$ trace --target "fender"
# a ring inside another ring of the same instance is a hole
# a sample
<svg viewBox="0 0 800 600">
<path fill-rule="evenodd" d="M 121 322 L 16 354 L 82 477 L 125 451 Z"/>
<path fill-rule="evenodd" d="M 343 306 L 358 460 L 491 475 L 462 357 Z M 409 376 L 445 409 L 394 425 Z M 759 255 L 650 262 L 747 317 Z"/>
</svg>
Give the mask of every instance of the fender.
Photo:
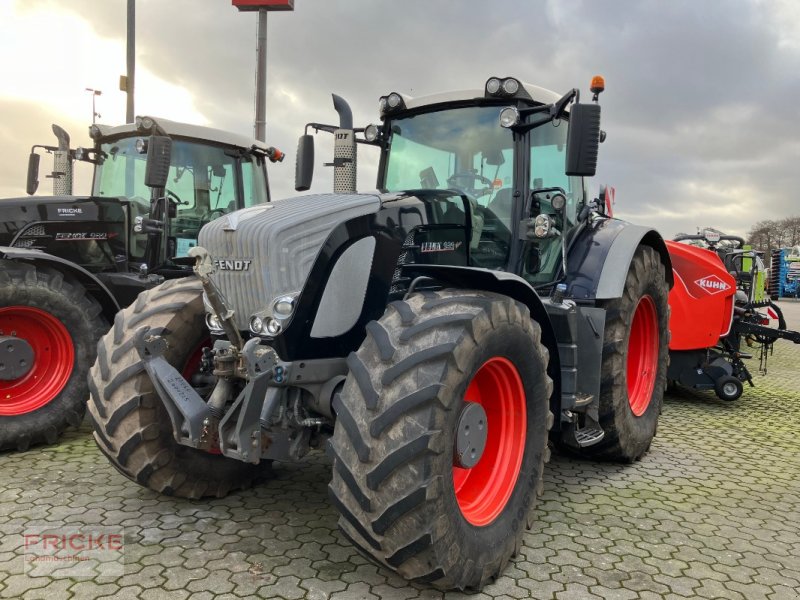
<svg viewBox="0 0 800 600">
<path fill-rule="evenodd" d="M 561 389 L 561 367 L 558 343 L 551 319 L 542 300 L 532 286 L 522 278 L 511 273 L 480 268 L 463 266 L 411 264 L 403 267 L 403 272 L 411 277 L 424 276 L 433 278 L 441 282 L 459 288 L 483 290 L 500 294 L 514 298 L 528 307 L 533 318 L 541 327 L 541 340 L 548 350 L 550 357 L 548 372 L 554 384 L 551 407 L 560 407 Z"/>
<path fill-rule="evenodd" d="M 596 225 L 585 228 L 578 233 L 569 250 L 568 259 L 567 296 L 579 301 L 586 300 L 606 300 L 620 297 L 623 293 L 627 270 L 639 245 L 645 245 L 651 247 L 657 251 L 665 268 L 667 280 L 670 290 L 674 283 L 671 261 L 666 244 L 662 237 L 656 230 L 614 219 L 604 219 Z"/>
<path fill-rule="evenodd" d="M 61 271 L 74 276 L 101 305 L 103 315 L 109 323 L 113 323 L 115 314 L 120 310 L 120 306 L 115 297 L 99 279 L 87 270 L 65 259 L 45 253 L 40 250 L 0 246 L 0 259 L 23 261 L 48 264 Z"/>
</svg>

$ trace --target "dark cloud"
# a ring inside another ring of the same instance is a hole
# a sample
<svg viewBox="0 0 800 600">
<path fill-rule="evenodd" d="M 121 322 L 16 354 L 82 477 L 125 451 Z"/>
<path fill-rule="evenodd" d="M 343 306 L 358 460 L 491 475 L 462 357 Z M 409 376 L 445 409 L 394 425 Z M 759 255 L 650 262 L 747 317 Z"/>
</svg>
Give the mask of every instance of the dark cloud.
<svg viewBox="0 0 800 600">
<path fill-rule="evenodd" d="M 394 90 L 419 95 L 455 88 L 480 87 L 490 74 L 513 75 L 560 92 L 579 86 L 586 95 L 589 78 L 597 72 L 606 75 L 608 89 L 602 97 L 607 142 L 603 145 L 598 180 L 617 186 L 619 214 L 658 227 L 666 236 L 708 225 L 744 234 L 755 220 L 795 215 L 800 132 L 795 99 L 800 97 L 800 52 L 780 42 L 782 25 L 770 3 L 738 1 L 560 1 L 547 2 L 431 0 L 297 0 L 294 13 L 274 13 L 269 16 L 268 138 L 289 153 L 287 161 L 271 170 L 276 196 L 292 194 L 294 142 L 306 121 L 335 121 L 329 93 L 340 93 L 351 101 L 357 123 L 375 121 L 378 95 Z M 243 132 L 252 131 L 256 15 L 240 14 L 225 0 L 138 0 L 138 65 L 192 91 L 196 106 L 216 126 Z M 88 19 L 100 36 L 124 38 L 125 1 L 72 0 L 67 7 Z M 375 156 L 363 156 L 360 183 L 364 190 L 374 185 Z M 330 188 L 330 174 L 319 168 L 316 189 Z M 326 160 L 329 140 L 319 137 L 318 162 Z"/>
</svg>

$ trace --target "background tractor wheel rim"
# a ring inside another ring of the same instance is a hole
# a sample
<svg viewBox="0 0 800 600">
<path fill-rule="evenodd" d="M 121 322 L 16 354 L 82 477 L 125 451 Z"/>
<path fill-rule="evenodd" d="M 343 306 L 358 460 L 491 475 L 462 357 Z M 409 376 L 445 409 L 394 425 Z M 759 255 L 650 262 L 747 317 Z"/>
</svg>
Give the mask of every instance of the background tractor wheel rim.
<svg viewBox="0 0 800 600">
<path fill-rule="evenodd" d="M 0 381 L 0 416 L 19 416 L 36 410 L 46 405 L 58 396 L 67 383 L 73 371 L 75 359 L 73 341 L 66 327 L 50 313 L 36 308 L 24 306 L 0 307 L 0 330 L 4 334 L 25 339 L 34 351 L 34 364 L 24 375 L 12 381 Z"/>
<path fill-rule="evenodd" d="M 723 391 L 725 395 L 729 397 L 733 396 L 737 393 L 738 389 L 735 383 L 729 382 L 723 385 Z"/>
<path fill-rule="evenodd" d="M 659 348 L 659 333 L 658 319 L 655 302 L 650 296 L 646 295 L 641 298 L 636 308 L 631 325 L 627 361 L 627 386 L 628 398 L 631 410 L 635 416 L 641 416 L 646 412 L 651 400 L 658 370 Z"/>
<path fill-rule="evenodd" d="M 479 462 L 472 469 L 463 469 L 453 465 L 453 481 L 456 498 L 463 517 L 472 525 L 483 526 L 490 524 L 499 516 L 508 502 L 516 485 L 522 463 L 525 448 L 527 407 L 524 389 L 520 375 L 511 361 L 502 357 L 494 357 L 481 366 L 467 388 L 464 401 L 480 403 L 486 413 L 488 431 L 485 449 Z"/>
</svg>

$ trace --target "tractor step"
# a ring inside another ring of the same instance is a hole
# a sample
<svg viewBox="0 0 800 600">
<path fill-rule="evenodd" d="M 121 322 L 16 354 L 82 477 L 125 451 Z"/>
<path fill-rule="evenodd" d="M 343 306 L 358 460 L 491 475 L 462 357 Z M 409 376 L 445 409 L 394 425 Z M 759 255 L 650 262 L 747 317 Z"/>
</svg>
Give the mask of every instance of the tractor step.
<svg viewBox="0 0 800 600">
<path fill-rule="evenodd" d="M 599 443 L 604 437 L 605 433 L 601 428 L 589 427 L 579 428 L 574 428 L 574 435 L 576 444 L 580 447 L 587 447 Z"/>
</svg>

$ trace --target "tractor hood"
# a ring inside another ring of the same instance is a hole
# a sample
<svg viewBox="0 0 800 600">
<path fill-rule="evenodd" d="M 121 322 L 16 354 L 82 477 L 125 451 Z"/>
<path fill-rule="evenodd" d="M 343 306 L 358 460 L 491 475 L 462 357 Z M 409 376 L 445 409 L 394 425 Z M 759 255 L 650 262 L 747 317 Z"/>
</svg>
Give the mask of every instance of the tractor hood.
<svg viewBox="0 0 800 600">
<path fill-rule="evenodd" d="M 325 194 L 295 197 L 233 212 L 209 223 L 200 231 L 198 243 L 209 252 L 216 266 L 214 280 L 235 312 L 235 324 L 241 330 L 248 329 L 250 316 L 270 306 L 275 298 L 283 295 L 299 293 L 303 288 L 319 251 L 337 225 L 357 217 L 377 213 L 381 207 L 381 200 L 377 195 L 363 194 Z"/>
</svg>

